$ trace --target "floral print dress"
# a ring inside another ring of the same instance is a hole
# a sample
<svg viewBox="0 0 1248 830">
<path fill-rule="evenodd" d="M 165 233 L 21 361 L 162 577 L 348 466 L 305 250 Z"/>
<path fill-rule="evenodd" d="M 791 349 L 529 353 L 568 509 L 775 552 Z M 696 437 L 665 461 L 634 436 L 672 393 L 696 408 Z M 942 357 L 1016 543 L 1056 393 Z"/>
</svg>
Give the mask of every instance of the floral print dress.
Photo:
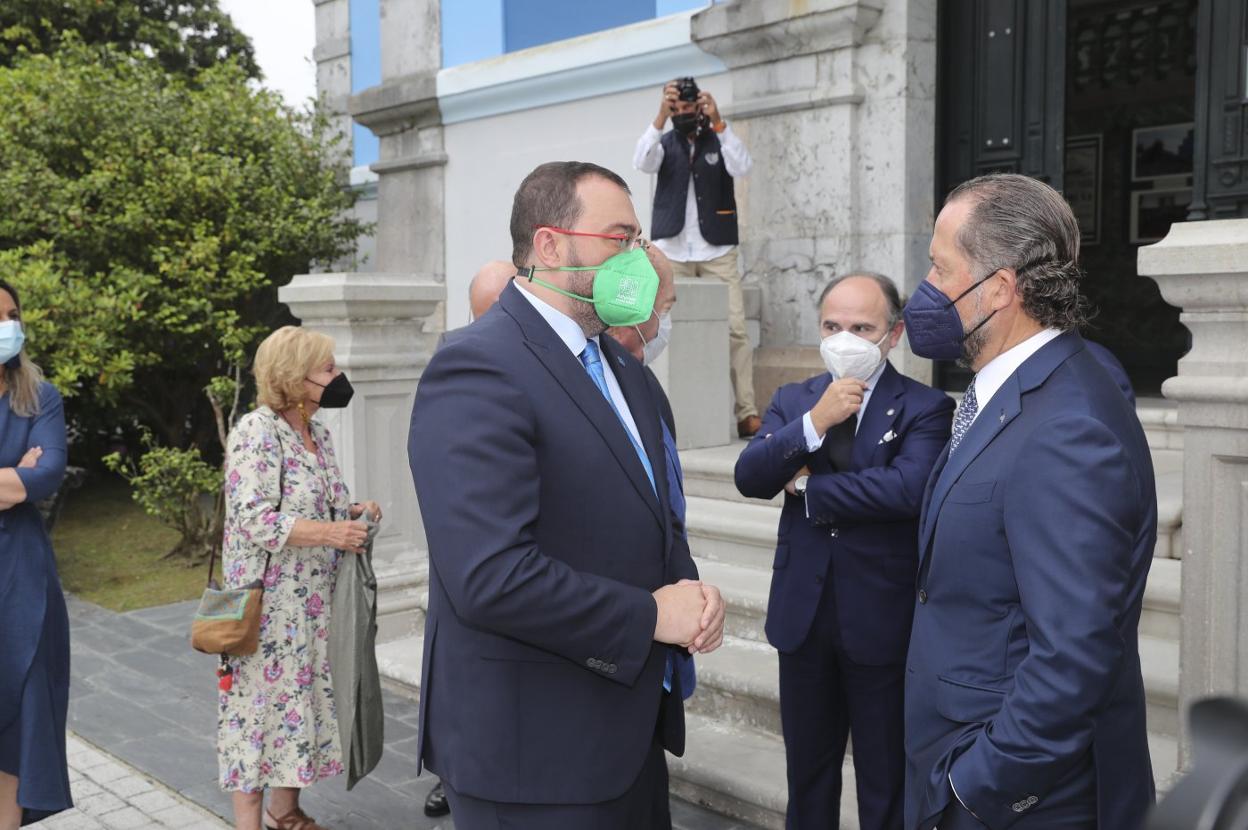
<svg viewBox="0 0 1248 830">
<path fill-rule="evenodd" d="M 228 438 L 225 490 L 226 509 L 222 559 L 226 586 L 238 588 L 260 577 L 267 553 L 272 558 L 265 575 L 259 650 L 253 655 L 230 658 L 234 673 L 232 689 L 219 692 L 218 755 L 221 787 L 228 791 L 256 792 L 268 787 L 302 787 L 343 771 L 327 650 L 333 589 L 340 552 L 330 547 L 286 547 L 296 518 L 324 521 L 347 518 L 350 497 L 335 459 L 328 430 L 314 420 L 311 425 L 317 451 L 306 450 L 298 433 L 272 409 L 262 406 L 241 418 Z"/>
</svg>

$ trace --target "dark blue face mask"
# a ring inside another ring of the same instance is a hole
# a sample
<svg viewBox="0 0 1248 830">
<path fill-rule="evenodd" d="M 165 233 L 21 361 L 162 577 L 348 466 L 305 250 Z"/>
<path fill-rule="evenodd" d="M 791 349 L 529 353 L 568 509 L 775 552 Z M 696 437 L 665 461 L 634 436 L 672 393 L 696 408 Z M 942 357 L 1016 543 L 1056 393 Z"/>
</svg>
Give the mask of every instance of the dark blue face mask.
<svg viewBox="0 0 1248 830">
<path fill-rule="evenodd" d="M 964 332 L 962 322 L 956 308 L 958 302 L 995 275 L 995 271 L 971 286 L 952 301 L 926 280 L 921 283 L 902 311 L 911 350 L 918 356 L 935 360 L 956 360 L 962 356 L 962 343 L 972 334 L 984 325 L 995 315 L 994 311 L 977 324 L 970 332 Z"/>
</svg>

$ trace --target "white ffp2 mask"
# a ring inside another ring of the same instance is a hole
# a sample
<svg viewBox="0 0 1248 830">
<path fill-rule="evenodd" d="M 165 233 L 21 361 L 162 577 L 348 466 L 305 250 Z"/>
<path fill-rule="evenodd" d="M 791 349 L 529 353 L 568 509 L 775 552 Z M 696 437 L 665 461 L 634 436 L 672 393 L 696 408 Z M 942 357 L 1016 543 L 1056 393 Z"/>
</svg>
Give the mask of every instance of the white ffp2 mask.
<svg viewBox="0 0 1248 830">
<path fill-rule="evenodd" d="M 843 330 L 822 340 L 820 347 L 820 354 L 828 371 L 838 378 L 852 377 L 865 381 L 871 376 L 884 360 L 880 347 L 889 335 L 888 331 L 878 342 L 872 342 L 850 332 Z"/>
</svg>

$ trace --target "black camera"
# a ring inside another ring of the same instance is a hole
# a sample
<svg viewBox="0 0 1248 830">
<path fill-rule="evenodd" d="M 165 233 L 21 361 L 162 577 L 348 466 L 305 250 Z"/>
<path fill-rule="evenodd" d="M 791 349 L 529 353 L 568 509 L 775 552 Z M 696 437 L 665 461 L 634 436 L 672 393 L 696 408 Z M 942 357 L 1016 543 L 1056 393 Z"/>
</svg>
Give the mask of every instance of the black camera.
<svg viewBox="0 0 1248 830">
<path fill-rule="evenodd" d="M 675 80 L 678 100 L 690 102 L 696 102 L 700 93 L 696 80 L 692 77 L 682 77 Z"/>
</svg>

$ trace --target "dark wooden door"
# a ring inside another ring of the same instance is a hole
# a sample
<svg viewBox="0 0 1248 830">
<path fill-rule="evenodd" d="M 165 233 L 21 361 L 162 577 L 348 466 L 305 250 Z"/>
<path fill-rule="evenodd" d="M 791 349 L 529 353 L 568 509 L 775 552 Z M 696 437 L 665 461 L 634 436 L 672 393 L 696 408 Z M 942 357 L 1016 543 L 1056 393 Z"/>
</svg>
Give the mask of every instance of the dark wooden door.
<svg viewBox="0 0 1248 830">
<path fill-rule="evenodd" d="M 1199 11 L 1194 163 L 1195 162 L 1194 190 L 1189 219 L 1222 219 L 1248 216 L 1248 4 L 1243 0 L 1201 0 Z"/>
<path fill-rule="evenodd" d="M 938 7 L 937 205 L 956 184 L 984 173 L 998 171 L 1016 172 L 1035 177 L 1061 190 L 1064 137 L 1066 26 L 1066 0 L 940 0 Z"/>
<path fill-rule="evenodd" d="M 938 211 L 948 193 L 962 182 L 988 172 L 1017 172 L 1042 180 L 1061 191 L 1063 184 L 1066 51 L 1066 0 L 940 0 L 938 7 L 938 36 L 936 204 Z M 950 363 L 937 363 L 936 384 L 947 389 L 964 389 L 971 375 Z"/>
</svg>

